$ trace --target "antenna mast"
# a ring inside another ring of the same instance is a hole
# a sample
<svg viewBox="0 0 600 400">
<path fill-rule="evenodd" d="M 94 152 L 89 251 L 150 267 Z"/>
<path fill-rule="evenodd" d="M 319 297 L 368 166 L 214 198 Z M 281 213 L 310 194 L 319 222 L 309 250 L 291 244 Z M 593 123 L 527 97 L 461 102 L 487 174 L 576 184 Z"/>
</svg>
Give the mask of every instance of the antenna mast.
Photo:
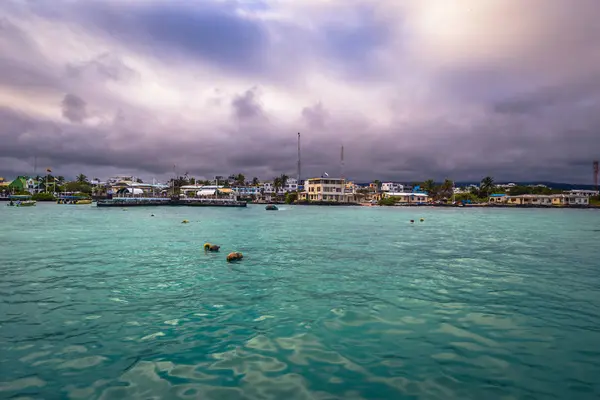
<svg viewBox="0 0 600 400">
<path fill-rule="evenodd" d="M 345 174 L 344 167 L 344 147 L 342 144 L 341 149 L 341 156 L 340 160 L 341 164 L 341 168 L 342 188 L 342 201 L 345 201 L 345 181 L 344 172 Z"/>
<path fill-rule="evenodd" d="M 594 179 L 594 183 L 595 189 L 597 192 L 598 188 L 598 181 L 599 167 L 599 163 L 598 161 L 594 161 L 593 163 Z"/>
<path fill-rule="evenodd" d="M 297 152 L 298 152 L 297 159 L 297 200 L 299 200 L 298 195 L 299 197 L 299 190 L 301 174 L 301 161 L 300 140 L 300 134 L 298 131 L 297 144 L 298 147 Z"/>
</svg>

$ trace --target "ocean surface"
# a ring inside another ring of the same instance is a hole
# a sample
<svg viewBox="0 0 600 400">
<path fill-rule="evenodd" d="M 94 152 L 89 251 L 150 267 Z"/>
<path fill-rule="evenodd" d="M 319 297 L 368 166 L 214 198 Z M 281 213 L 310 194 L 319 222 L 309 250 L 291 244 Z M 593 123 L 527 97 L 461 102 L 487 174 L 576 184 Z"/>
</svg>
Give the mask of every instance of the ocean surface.
<svg viewBox="0 0 600 400">
<path fill-rule="evenodd" d="M 284 206 L 278 211 L 265 211 L 262 205 L 244 209 L 168 207 L 127 209 L 45 204 L 29 208 L 6 207 L 0 202 L 0 398 L 69 399 L 598 399 L 600 390 L 600 212 L 592 210 L 460 209 L 355 207 L 351 208 Z M 229 265 L 224 259 L 229 251 L 242 251 L 244 261 Z M 206 242 L 222 245 L 221 253 L 205 254 L 201 246 Z"/>
</svg>

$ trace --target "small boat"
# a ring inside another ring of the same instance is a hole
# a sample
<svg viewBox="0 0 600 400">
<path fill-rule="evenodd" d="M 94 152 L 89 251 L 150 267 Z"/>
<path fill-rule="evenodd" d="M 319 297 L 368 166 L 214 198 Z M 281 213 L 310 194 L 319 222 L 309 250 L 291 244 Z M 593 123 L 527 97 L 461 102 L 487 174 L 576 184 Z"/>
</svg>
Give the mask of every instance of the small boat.
<svg viewBox="0 0 600 400">
<path fill-rule="evenodd" d="M 84 197 L 78 196 L 62 196 L 57 200 L 57 204 L 68 204 L 79 205 L 92 204 L 92 200 Z"/>
<path fill-rule="evenodd" d="M 270 204 L 272 205 L 267 205 L 265 208 L 265 210 L 278 210 L 278 207 L 274 205 Z"/>
<path fill-rule="evenodd" d="M 11 195 L 10 198 L 10 202 L 6 206 L 25 207 L 33 206 L 37 205 L 35 200 L 31 200 L 31 196 L 23 195 Z"/>
</svg>

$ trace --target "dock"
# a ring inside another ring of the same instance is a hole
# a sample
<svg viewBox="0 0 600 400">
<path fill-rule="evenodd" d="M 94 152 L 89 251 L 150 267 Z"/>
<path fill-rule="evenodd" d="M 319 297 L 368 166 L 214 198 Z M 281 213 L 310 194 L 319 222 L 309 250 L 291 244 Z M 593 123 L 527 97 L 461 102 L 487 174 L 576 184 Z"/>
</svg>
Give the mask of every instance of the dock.
<svg viewBox="0 0 600 400">
<path fill-rule="evenodd" d="M 96 207 L 141 207 L 164 206 L 182 206 L 205 207 L 248 207 L 246 202 L 230 199 L 210 199 L 188 198 L 184 199 L 172 198 L 157 198 L 149 197 L 145 198 L 135 197 L 122 197 L 117 198 L 97 200 Z"/>
</svg>

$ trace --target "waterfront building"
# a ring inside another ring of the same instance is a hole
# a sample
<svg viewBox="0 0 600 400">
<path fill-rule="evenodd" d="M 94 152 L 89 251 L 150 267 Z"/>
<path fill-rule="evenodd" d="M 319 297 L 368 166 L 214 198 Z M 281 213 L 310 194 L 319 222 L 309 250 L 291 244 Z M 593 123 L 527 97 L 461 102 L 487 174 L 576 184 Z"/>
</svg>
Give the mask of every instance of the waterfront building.
<svg viewBox="0 0 600 400">
<path fill-rule="evenodd" d="M 569 195 L 565 194 L 553 195 L 535 195 L 531 194 L 517 195 L 512 196 L 500 194 L 492 194 L 489 199 L 490 204 L 524 205 L 537 206 L 585 206 L 589 205 L 589 197 L 581 195 Z"/>
<path fill-rule="evenodd" d="M 598 196 L 600 195 L 600 191 L 596 190 L 585 190 L 576 189 L 566 192 L 565 194 L 573 195 L 577 195 L 589 197 Z"/>
<path fill-rule="evenodd" d="M 406 204 L 420 204 L 427 203 L 431 201 L 431 199 L 427 193 L 419 192 L 383 192 L 383 198 L 395 198 L 397 203 Z"/>
<path fill-rule="evenodd" d="M 507 198 L 506 200 L 507 195 L 505 194 L 492 194 L 489 199 L 489 203 L 494 204 L 502 204 L 507 202 Z"/>
<path fill-rule="evenodd" d="M 381 184 L 381 191 L 384 192 L 389 192 L 400 193 L 405 191 L 405 188 L 403 184 L 392 182 L 385 182 Z"/>
<path fill-rule="evenodd" d="M 292 192 L 296 192 L 298 189 L 298 182 L 296 178 L 288 178 L 286 182 L 286 184 L 283 189 L 282 187 L 283 192 L 288 193 Z"/>
<path fill-rule="evenodd" d="M 565 206 L 563 205 L 576 206 L 585 206 L 589 205 L 589 197 L 582 195 L 568 195 L 562 194 L 560 195 L 555 195 L 551 196 L 553 205 L 560 205 Z"/>
<path fill-rule="evenodd" d="M 324 178 L 311 178 L 304 181 L 304 190 L 300 195 L 300 200 L 317 201 L 324 201 L 346 203 L 353 203 L 357 201 L 354 193 L 345 193 L 346 181 L 342 178 L 334 178 L 326 177 Z"/>
<path fill-rule="evenodd" d="M 33 179 L 29 177 L 25 176 L 19 176 L 7 185 L 9 192 L 22 192 L 26 191 L 32 194 L 38 190 L 38 183 Z"/>
<path fill-rule="evenodd" d="M 234 192 L 241 196 L 257 196 L 261 194 L 260 189 L 260 187 L 254 186 L 246 186 L 242 187 L 234 187 L 232 188 Z"/>
</svg>

